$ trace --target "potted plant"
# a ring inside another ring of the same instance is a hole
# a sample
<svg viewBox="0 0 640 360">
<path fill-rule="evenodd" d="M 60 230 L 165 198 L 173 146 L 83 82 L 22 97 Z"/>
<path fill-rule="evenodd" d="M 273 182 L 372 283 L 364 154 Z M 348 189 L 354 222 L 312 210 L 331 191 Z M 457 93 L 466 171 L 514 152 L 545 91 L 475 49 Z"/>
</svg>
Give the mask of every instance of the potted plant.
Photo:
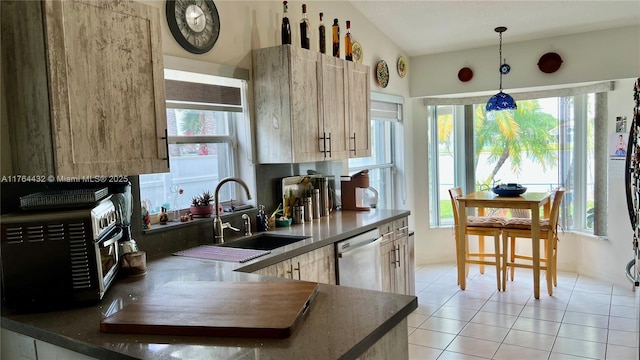
<svg viewBox="0 0 640 360">
<path fill-rule="evenodd" d="M 213 203 L 214 199 L 209 191 L 203 191 L 203 193 L 192 198 L 192 202 L 190 208 L 191 214 L 195 217 L 210 217 L 213 212 Z"/>
</svg>

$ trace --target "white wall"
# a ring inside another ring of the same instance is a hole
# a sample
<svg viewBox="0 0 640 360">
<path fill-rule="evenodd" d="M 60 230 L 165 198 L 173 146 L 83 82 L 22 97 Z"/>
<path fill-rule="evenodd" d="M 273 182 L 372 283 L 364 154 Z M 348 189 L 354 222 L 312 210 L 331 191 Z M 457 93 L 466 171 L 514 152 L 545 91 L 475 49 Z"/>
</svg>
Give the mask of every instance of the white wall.
<svg viewBox="0 0 640 360">
<path fill-rule="evenodd" d="M 503 43 L 503 56 L 511 67 L 511 72 L 503 77 L 503 85 L 505 92 L 512 93 L 522 89 L 555 85 L 610 80 L 636 77 L 640 72 L 640 26 L 631 26 L 593 32 L 514 43 Z M 497 93 L 499 82 L 498 38 L 496 35 L 496 45 L 466 50 L 411 58 L 414 69 L 411 86 L 411 97 L 434 96 L 479 92 Z M 552 74 L 546 74 L 540 71 L 537 66 L 538 59 L 547 52 L 556 52 L 562 57 L 563 62 L 559 70 Z M 473 79 L 465 83 L 457 79 L 457 72 L 464 66 L 470 67 L 474 73 Z M 503 42 L 509 37 L 508 31 L 503 34 Z"/>
</svg>

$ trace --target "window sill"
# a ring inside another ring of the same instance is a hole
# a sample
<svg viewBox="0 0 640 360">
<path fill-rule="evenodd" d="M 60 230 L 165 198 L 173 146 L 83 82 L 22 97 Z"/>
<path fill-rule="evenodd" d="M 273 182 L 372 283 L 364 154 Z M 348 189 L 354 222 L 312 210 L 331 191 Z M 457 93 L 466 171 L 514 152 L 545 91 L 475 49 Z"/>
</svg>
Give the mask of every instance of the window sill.
<svg viewBox="0 0 640 360">
<path fill-rule="evenodd" d="M 215 215 L 211 215 L 211 217 L 205 218 L 195 218 L 191 220 L 183 222 L 174 221 L 170 221 L 163 225 L 157 222 L 152 222 L 151 229 L 143 230 L 143 234 L 151 234 L 161 232 L 167 230 L 171 230 L 183 227 L 197 225 L 201 225 L 207 222 L 213 222 Z M 228 218 L 234 216 L 240 216 L 245 213 L 248 213 L 252 211 L 256 211 L 256 208 L 252 207 L 247 208 L 242 210 L 238 210 L 234 212 L 225 212 L 220 215 L 223 221 Z M 153 216 L 157 218 L 157 214 Z"/>
<path fill-rule="evenodd" d="M 156 223 L 152 224 L 150 229 L 143 230 L 143 234 L 150 234 L 183 227 L 196 225 L 203 224 L 207 222 L 213 222 L 213 216 L 208 218 L 195 218 L 191 220 L 183 222 L 173 221 L 168 222 L 165 224 Z"/>
</svg>

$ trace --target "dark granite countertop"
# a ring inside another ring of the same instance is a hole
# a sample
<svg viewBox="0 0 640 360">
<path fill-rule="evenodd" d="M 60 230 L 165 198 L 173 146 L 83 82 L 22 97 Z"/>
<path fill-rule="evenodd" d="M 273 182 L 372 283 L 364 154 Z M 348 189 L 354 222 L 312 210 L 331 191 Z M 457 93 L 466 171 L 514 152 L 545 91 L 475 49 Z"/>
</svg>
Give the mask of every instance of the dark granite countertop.
<svg viewBox="0 0 640 360">
<path fill-rule="evenodd" d="M 292 281 L 284 279 L 265 277 L 248 273 L 282 260 L 341 240 L 376 227 L 380 224 L 409 215 L 409 211 L 376 210 L 368 212 L 337 212 L 308 224 L 276 229 L 276 233 L 311 236 L 309 239 L 274 250 L 271 254 L 243 264 L 166 255 L 148 262 L 148 274 L 142 277 L 118 279 L 98 304 L 72 309 L 30 314 L 2 314 L 2 327 L 40 340 L 100 359 L 225 359 L 230 358 L 265 359 L 303 358 L 308 359 L 354 359 L 410 314 L 417 306 L 417 297 L 320 284 L 318 295 L 304 319 L 291 336 L 285 339 L 194 337 L 102 333 L 99 329 L 100 320 L 170 281 Z"/>
</svg>

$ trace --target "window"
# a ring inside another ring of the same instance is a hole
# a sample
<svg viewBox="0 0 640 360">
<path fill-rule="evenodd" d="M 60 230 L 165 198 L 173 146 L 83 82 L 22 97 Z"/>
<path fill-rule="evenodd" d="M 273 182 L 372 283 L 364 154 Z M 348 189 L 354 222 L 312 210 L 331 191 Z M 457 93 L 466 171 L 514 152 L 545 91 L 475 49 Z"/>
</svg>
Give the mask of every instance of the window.
<svg viewBox="0 0 640 360">
<path fill-rule="evenodd" d="M 245 109 L 243 105 L 246 91 L 246 81 L 178 71 L 165 70 L 165 86 L 167 94 L 167 128 L 169 151 L 170 173 L 140 175 L 140 187 L 141 199 L 147 202 L 151 213 L 159 212 L 162 206 L 170 210 L 188 208 L 193 197 L 205 191 L 213 192 L 220 179 L 230 176 L 236 176 L 238 169 L 238 130 L 245 122 Z M 221 188 L 219 195 L 220 203 L 239 198 L 235 192 L 235 187 L 227 186 Z M 179 189 L 183 189 L 183 194 L 178 194 Z"/>
<path fill-rule="evenodd" d="M 371 146 L 372 152 L 370 157 L 349 159 L 349 170 L 350 176 L 362 170 L 369 170 L 370 186 L 377 191 L 378 198 L 377 207 L 387 209 L 395 208 L 394 190 L 395 166 L 395 157 L 394 140 L 402 113 L 402 98 L 384 94 L 372 93 L 371 98 Z"/>
<path fill-rule="evenodd" d="M 561 216 L 561 224 L 566 230 L 593 231 L 593 220 L 591 215 L 594 205 L 594 164 L 595 94 L 578 95 L 521 100 L 517 102 L 518 109 L 515 113 L 502 112 L 493 120 L 485 119 L 484 104 L 464 105 L 428 105 L 429 147 L 430 225 L 435 226 L 445 226 L 453 224 L 453 216 L 448 189 L 454 186 L 462 186 L 465 192 L 487 189 L 499 183 L 521 183 L 531 191 L 548 191 L 562 185 L 566 190 Z"/>
</svg>

